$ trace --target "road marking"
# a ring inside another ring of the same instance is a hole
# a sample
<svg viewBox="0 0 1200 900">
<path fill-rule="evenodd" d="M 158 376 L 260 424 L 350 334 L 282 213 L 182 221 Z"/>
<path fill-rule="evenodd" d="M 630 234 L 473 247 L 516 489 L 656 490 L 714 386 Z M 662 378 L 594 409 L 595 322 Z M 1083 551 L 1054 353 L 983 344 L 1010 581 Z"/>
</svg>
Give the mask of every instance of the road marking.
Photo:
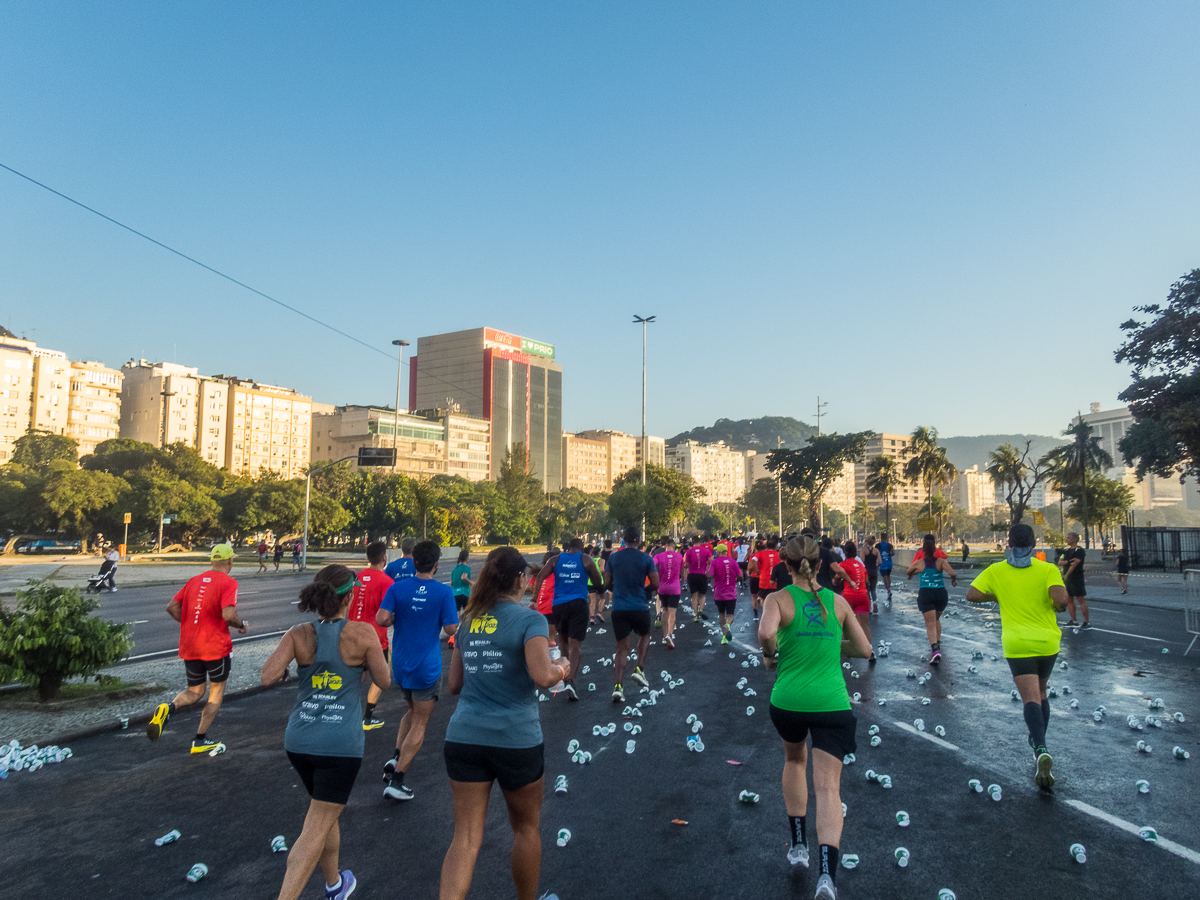
<svg viewBox="0 0 1200 900">
<path fill-rule="evenodd" d="M 149 623 L 149 620 L 135 620 L 135 621 L 124 623 L 130 625 L 146 624 Z"/>
<path fill-rule="evenodd" d="M 119 663 L 126 663 L 158 657 L 170 655 L 179 653 L 177 649 L 166 650 L 126 657 L 119 661 Z M 234 638 L 232 643 L 238 643 L 248 641 L 259 640 L 284 635 L 287 631 L 277 631 L 256 635 L 250 635 Z"/>
<path fill-rule="evenodd" d="M 1183 642 L 1165 640 L 1160 638 L 1129 633 L 1100 628 L 1093 626 L 1086 630 L 1142 639 L 1163 644 L 1171 644 L 1182 645 Z"/>
<path fill-rule="evenodd" d="M 919 737 L 923 738 L 947 749 L 958 752 L 962 752 L 961 748 L 935 735 L 921 731 L 913 726 L 902 722 L 892 722 L 895 726 Z"/>
<path fill-rule="evenodd" d="M 1082 801 L 1069 799 L 1065 801 L 1067 805 L 1125 831 L 1137 836 L 1140 830 L 1138 826 L 1105 812 Z M 1161 836 L 1157 838 L 1156 844 L 1171 853 L 1196 864 L 1200 865 L 1200 853 Z"/>
<path fill-rule="evenodd" d="M 988 647 L 993 645 L 986 643 L 960 637 L 953 635 L 943 633 L 943 639 L 951 639 L 981 647 Z M 926 629 L 919 626 L 905 624 L 900 626 L 910 630 L 926 633 Z"/>
</svg>

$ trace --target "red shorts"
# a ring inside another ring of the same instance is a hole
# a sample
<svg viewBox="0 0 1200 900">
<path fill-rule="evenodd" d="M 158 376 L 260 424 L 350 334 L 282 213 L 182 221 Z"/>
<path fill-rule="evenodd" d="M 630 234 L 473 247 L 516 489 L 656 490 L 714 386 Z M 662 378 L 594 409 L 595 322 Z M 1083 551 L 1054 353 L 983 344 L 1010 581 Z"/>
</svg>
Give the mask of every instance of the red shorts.
<svg viewBox="0 0 1200 900">
<path fill-rule="evenodd" d="M 870 598 L 868 592 L 864 590 L 859 592 L 853 592 L 847 591 L 843 593 L 843 597 L 850 605 L 855 614 L 867 615 L 870 611 Z"/>
</svg>

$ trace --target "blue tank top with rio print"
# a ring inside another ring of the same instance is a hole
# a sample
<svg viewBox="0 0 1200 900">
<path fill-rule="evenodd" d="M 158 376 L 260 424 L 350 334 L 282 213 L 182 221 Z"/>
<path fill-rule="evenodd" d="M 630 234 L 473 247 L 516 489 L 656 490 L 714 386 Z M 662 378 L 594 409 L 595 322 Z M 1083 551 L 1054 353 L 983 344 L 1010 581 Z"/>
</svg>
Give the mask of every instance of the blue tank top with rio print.
<svg viewBox="0 0 1200 900">
<path fill-rule="evenodd" d="M 299 667 L 299 684 L 297 701 L 289 719 L 285 735 L 285 749 L 293 753 L 345 757 L 362 757 L 364 752 L 364 734 L 362 726 L 361 689 L 363 666 L 350 666 L 343 661 L 340 651 L 340 637 L 347 620 L 340 619 L 330 622 L 313 622 L 316 638 L 315 660 L 309 665 Z"/>
</svg>

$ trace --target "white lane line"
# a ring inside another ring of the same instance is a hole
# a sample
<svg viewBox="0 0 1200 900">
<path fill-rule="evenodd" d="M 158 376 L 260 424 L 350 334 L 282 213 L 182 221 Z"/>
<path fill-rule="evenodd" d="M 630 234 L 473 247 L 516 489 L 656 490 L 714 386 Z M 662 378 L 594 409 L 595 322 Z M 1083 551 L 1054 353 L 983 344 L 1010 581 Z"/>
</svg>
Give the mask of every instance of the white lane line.
<svg viewBox="0 0 1200 900">
<path fill-rule="evenodd" d="M 179 653 L 177 649 L 166 650 L 126 657 L 119 661 L 123 663 Z M 287 631 L 278 631 L 261 634 L 249 635 L 233 638 L 233 643 L 236 643 L 253 640 L 259 640 L 271 637 L 284 635 Z"/>
<path fill-rule="evenodd" d="M 1080 811 L 1136 836 L 1139 835 L 1140 827 L 1110 814 L 1079 800 L 1065 800 L 1066 804 Z M 1155 844 L 1180 857 L 1196 864 L 1200 865 L 1200 853 L 1159 835 Z"/>
<path fill-rule="evenodd" d="M 985 647 L 994 646 L 990 644 L 943 633 L 943 639 L 951 639 L 974 645 L 980 647 Z M 926 629 L 919 626 L 905 624 L 900 627 L 919 632 L 926 633 Z"/>
<path fill-rule="evenodd" d="M 132 625 L 145 624 L 149 623 L 149 620 L 136 620 L 131 622 L 126 623 L 124 624 Z"/>
<path fill-rule="evenodd" d="M 902 722 L 893 722 L 893 725 L 910 733 L 930 741 L 944 748 L 959 752 L 963 752 L 959 747 L 933 734 L 921 731 L 913 726 Z"/>
<path fill-rule="evenodd" d="M 1155 637 L 1141 635 L 1100 628 L 1093 626 L 1086 630 L 1091 631 L 1100 632 L 1146 640 L 1162 644 L 1171 644 L 1182 645 L 1184 642 L 1176 641 L 1171 641 Z"/>
</svg>

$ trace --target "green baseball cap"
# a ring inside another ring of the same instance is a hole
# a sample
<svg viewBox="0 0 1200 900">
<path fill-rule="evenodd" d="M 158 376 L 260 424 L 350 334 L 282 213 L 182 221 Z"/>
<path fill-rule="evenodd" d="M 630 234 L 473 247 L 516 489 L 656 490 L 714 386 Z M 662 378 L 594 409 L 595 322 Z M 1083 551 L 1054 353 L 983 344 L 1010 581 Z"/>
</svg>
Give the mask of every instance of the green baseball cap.
<svg viewBox="0 0 1200 900">
<path fill-rule="evenodd" d="M 233 547 L 228 543 L 221 543 L 213 546 L 210 557 L 211 561 L 220 561 L 232 559 L 235 555 Z"/>
</svg>

